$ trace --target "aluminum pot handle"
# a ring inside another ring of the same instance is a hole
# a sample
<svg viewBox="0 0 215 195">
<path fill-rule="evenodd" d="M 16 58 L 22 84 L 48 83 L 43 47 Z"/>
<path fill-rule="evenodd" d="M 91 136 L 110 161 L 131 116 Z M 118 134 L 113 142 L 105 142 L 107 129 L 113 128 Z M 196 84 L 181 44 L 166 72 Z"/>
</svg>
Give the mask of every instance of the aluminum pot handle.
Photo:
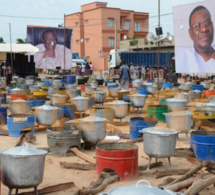
<svg viewBox="0 0 215 195">
<path fill-rule="evenodd" d="M 151 185 L 149 181 L 145 180 L 141 180 L 137 182 L 136 185 L 138 187 L 140 183 L 145 182 L 143 183 L 147 183 L 150 188 L 151 186 Z"/>
</svg>

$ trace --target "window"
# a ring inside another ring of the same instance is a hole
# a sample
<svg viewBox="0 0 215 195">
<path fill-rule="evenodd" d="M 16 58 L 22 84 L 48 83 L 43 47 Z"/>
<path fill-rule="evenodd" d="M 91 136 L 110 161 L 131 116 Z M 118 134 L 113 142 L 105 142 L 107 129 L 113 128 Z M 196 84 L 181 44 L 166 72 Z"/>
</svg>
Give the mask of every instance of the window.
<svg viewBox="0 0 215 195">
<path fill-rule="evenodd" d="M 79 40 L 76 40 L 76 44 L 79 44 Z"/>
<path fill-rule="evenodd" d="M 109 47 L 114 47 L 114 38 L 109 38 Z"/>
<path fill-rule="evenodd" d="M 86 39 L 86 43 L 89 43 L 89 39 Z"/>
<path fill-rule="evenodd" d="M 129 30 L 130 28 L 130 21 L 125 21 L 125 30 Z"/>
<path fill-rule="evenodd" d="M 140 32 L 141 30 L 141 23 L 135 23 L 135 30 L 136 32 Z"/>
<path fill-rule="evenodd" d="M 86 20 L 85 23 L 85 25 L 88 25 L 88 20 Z"/>
<path fill-rule="evenodd" d="M 78 23 L 75 23 L 75 26 L 78 27 Z"/>
<path fill-rule="evenodd" d="M 113 19 L 108 19 L 108 26 L 109 28 L 113 28 Z"/>
</svg>

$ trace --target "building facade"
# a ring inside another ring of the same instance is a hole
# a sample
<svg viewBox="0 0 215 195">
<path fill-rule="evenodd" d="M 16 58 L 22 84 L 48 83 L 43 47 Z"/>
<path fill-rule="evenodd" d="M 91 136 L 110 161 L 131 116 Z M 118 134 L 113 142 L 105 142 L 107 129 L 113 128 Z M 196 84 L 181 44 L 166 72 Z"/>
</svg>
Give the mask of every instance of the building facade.
<svg viewBox="0 0 215 195">
<path fill-rule="evenodd" d="M 103 2 L 95 2 L 87 4 L 81 6 L 81 12 L 70 14 L 65 16 L 65 28 L 73 28 L 72 52 L 78 52 L 81 59 L 84 55 L 86 57 L 88 62 L 92 62 L 96 70 L 108 70 L 108 58 L 110 50 L 115 48 L 115 32 L 117 32 L 117 48 L 120 48 L 120 41 L 128 37 L 145 38 L 148 33 L 149 29 L 149 14 L 141 12 L 135 12 L 131 10 L 122 10 L 119 8 L 115 8 L 107 7 L 107 3 Z M 115 23 L 117 26 L 117 31 L 115 31 Z"/>
</svg>

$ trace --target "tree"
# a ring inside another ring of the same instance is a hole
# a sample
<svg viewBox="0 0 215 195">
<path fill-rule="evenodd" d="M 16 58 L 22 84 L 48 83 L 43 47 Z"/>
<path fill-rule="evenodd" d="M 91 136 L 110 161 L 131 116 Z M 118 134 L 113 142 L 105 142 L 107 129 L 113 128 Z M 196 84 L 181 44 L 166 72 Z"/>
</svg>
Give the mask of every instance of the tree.
<svg viewBox="0 0 215 195">
<path fill-rule="evenodd" d="M 27 38 L 24 39 L 18 38 L 16 40 L 17 45 L 18 44 L 23 44 L 27 43 Z"/>
<path fill-rule="evenodd" d="M 3 38 L 1 36 L 0 39 L 0 43 L 5 43 Z"/>
</svg>

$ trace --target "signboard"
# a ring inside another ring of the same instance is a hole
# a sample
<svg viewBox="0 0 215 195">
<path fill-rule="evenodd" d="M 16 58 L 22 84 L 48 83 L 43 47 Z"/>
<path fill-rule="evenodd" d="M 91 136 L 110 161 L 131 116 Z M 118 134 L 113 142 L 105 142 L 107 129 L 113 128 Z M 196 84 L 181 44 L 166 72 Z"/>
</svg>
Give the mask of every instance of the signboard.
<svg viewBox="0 0 215 195">
<path fill-rule="evenodd" d="M 199 74 L 206 73 L 215 73 L 215 52 L 214 29 L 214 25 L 215 17 L 214 13 L 215 1 L 211 0 L 206 1 L 174 7 L 173 10 L 174 23 L 175 39 L 175 49 L 176 71 L 178 73 L 195 73 Z"/>
<path fill-rule="evenodd" d="M 27 42 L 37 47 L 40 51 L 34 55 L 35 68 L 40 69 L 56 69 L 57 67 L 61 67 L 59 68 L 65 70 L 71 69 L 72 65 L 72 52 L 71 48 L 72 36 L 72 29 L 65 29 L 65 48 L 64 45 L 64 29 L 60 28 L 42 27 L 34 27 L 28 26 L 27 29 Z"/>
</svg>

